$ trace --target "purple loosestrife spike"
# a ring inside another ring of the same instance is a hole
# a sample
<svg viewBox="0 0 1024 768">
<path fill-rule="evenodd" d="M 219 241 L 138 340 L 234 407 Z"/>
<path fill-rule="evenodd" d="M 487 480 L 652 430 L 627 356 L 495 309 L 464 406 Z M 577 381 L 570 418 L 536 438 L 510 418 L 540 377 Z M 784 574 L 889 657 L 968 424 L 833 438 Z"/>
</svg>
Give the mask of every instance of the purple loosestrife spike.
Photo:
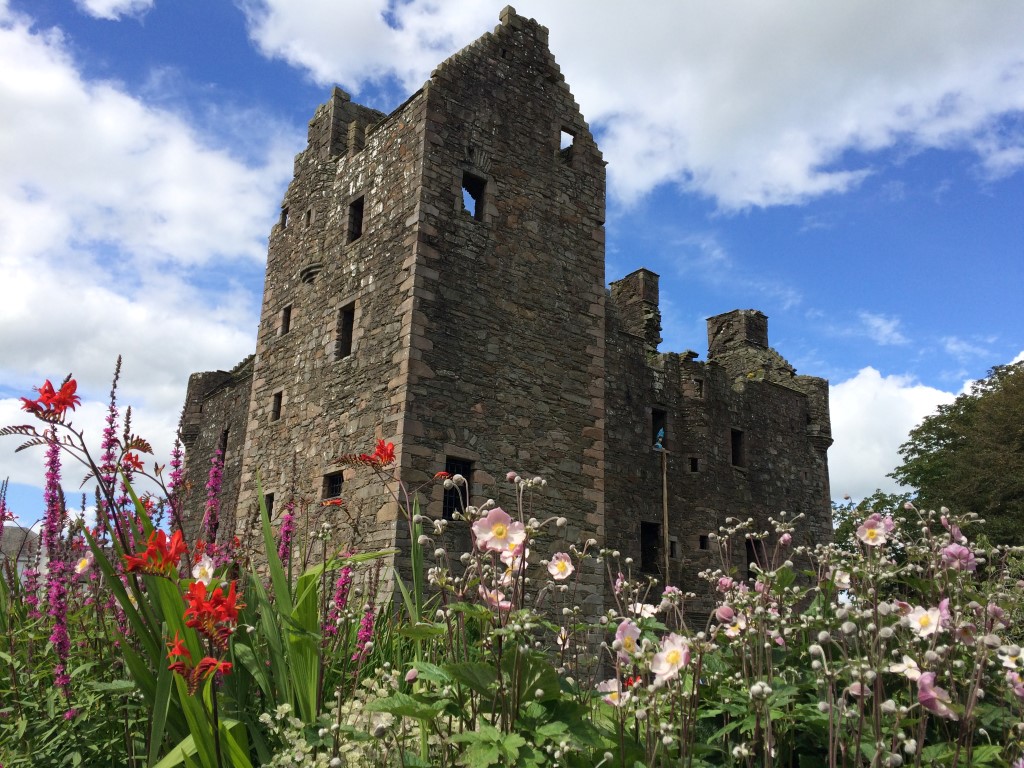
<svg viewBox="0 0 1024 768">
<path fill-rule="evenodd" d="M 67 629 L 68 591 L 67 586 L 71 576 L 71 568 L 67 559 L 69 555 L 69 546 L 63 539 L 63 531 L 66 521 L 66 509 L 60 484 L 60 446 L 53 434 L 53 439 L 48 446 L 46 456 L 46 483 L 44 494 L 46 513 L 42 534 L 42 544 L 46 549 L 49 560 L 47 580 L 48 614 L 53 623 L 50 641 L 58 659 L 55 669 L 55 683 L 67 700 L 70 696 L 70 677 L 67 672 L 67 664 L 70 651 L 70 640 Z"/>
<path fill-rule="evenodd" d="M 345 566 L 341 570 L 335 584 L 335 589 L 327 619 L 322 631 L 325 637 L 335 637 L 338 631 L 338 624 L 347 605 L 352 579 L 352 570 L 351 566 Z"/>
<path fill-rule="evenodd" d="M 13 514 L 9 512 L 6 503 L 6 495 L 8 484 L 8 479 L 4 479 L 0 484 L 0 542 L 2 544 L 5 522 L 9 520 L 13 520 Z"/>
<path fill-rule="evenodd" d="M 289 501 L 286 505 L 279 529 L 279 537 L 278 556 L 282 562 L 286 562 L 290 553 L 292 538 L 295 531 L 294 502 Z"/>
<path fill-rule="evenodd" d="M 223 453 L 219 447 L 213 456 L 206 486 L 207 494 L 207 500 L 202 525 L 203 535 L 208 544 L 215 543 L 219 520 L 220 502 L 219 498 L 223 479 Z"/>
</svg>

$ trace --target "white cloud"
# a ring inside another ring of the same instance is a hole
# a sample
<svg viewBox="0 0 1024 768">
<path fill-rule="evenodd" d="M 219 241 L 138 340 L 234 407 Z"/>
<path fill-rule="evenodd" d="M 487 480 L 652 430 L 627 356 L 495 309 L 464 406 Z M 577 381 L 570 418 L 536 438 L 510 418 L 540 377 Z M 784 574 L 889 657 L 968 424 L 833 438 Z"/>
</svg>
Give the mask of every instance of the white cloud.
<svg viewBox="0 0 1024 768">
<path fill-rule="evenodd" d="M 109 20 L 119 20 L 123 17 L 140 17 L 153 7 L 155 0 L 75 0 L 75 4 L 84 12 L 97 18 Z"/>
<path fill-rule="evenodd" d="M 834 499 L 848 494 L 857 500 L 869 495 L 877 488 L 890 493 L 901 489 L 896 482 L 886 476 L 900 464 L 899 446 L 906 441 L 910 431 L 939 406 L 954 401 L 956 394 L 917 383 L 912 377 L 896 375 L 883 376 L 873 367 L 862 368 L 854 377 L 830 386 L 830 408 L 834 443 L 829 452 L 831 489 Z"/>
<path fill-rule="evenodd" d="M 900 319 L 866 311 L 860 311 L 858 315 L 861 325 L 860 332 L 878 344 L 884 346 L 903 345 L 909 343 L 907 338 L 899 329 Z"/>
<path fill-rule="evenodd" d="M 0 0 L 0 185 L 0 266 L 6 298 L 0 305 L 0 390 L 4 396 L 27 394 L 45 378 L 57 379 L 74 372 L 85 398 L 104 400 L 117 355 L 125 358 L 122 396 L 142 411 L 156 432 L 146 436 L 169 448 L 190 371 L 229 367 L 253 350 L 259 300 L 245 284 L 258 284 L 265 255 L 265 238 L 291 167 L 297 136 L 285 136 L 276 120 L 243 115 L 250 123 L 245 161 L 223 147 L 219 137 L 201 134 L 174 112 L 149 105 L 112 82 L 88 81 L 81 76 L 59 30 L 34 31 L 29 19 L 12 14 Z M 20 456 L 9 464 L 6 450 L 0 463 L 0 475 L 39 484 L 38 463 Z M 10 423 L 18 401 L 5 399 L 2 424 Z"/>
<path fill-rule="evenodd" d="M 659 184 L 670 183 L 715 198 L 724 209 L 789 204 L 851 188 L 872 172 L 873 152 L 884 149 L 962 148 L 977 153 L 980 168 L 997 177 L 1024 167 L 1024 137 L 1018 124 L 1000 119 L 1024 110 L 1024 16 L 1010 0 L 968 5 L 950 0 L 922 0 L 894 3 L 878 0 L 841 4 L 797 0 L 773 3 L 680 2 L 655 0 L 640 4 L 595 0 L 584 5 L 521 0 L 516 7 L 550 28 L 552 48 L 585 115 L 599 132 L 614 197 L 629 203 Z M 246 0 L 252 35 L 263 51 L 309 71 L 320 83 L 338 81 L 357 94 L 367 84 L 394 79 L 408 92 L 420 86 L 437 62 L 494 25 L 503 1 L 419 0 L 397 4 L 379 0 L 338 5 L 330 0 Z M 842 164 L 851 151 L 870 155 L 850 168 Z"/>
</svg>

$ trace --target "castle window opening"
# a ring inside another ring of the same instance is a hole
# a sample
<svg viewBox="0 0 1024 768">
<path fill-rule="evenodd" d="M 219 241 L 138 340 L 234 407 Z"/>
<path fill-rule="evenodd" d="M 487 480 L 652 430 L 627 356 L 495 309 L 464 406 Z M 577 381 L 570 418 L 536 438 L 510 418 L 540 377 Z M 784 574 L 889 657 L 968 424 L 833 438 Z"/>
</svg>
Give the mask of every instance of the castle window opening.
<svg viewBox="0 0 1024 768">
<path fill-rule="evenodd" d="M 670 537 L 669 543 L 670 553 L 670 558 L 675 559 L 679 559 L 680 554 L 679 551 L 679 543 L 678 538 L 673 536 L 674 537 Z"/>
<path fill-rule="evenodd" d="M 269 519 L 273 519 L 274 495 L 273 493 L 264 493 L 264 502 L 267 513 Z"/>
<path fill-rule="evenodd" d="M 226 461 L 229 432 L 229 428 L 225 428 L 221 434 L 219 445 L 221 453 L 221 462 Z"/>
<path fill-rule="evenodd" d="M 339 360 L 350 356 L 352 352 L 354 326 L 355 304 L 351 303 L 341 308 L 339 312 L 337 327 L 337 337 L 335 358 Z"/>
<path fill-rule="evenodd" d="M 699 472 L 699 457 L 689 457 L 689 470 L 691 473 L 695 473 Z"/>
<path fill-rule="evenodd" d="M 349 204 L 348 235 L 347 243 L 352 243 L 363 235 L 364 197 L 361 197 Z"/>
<path fill-rule="evenodd" d="M 281 417 L 283 397 L 283 392 L 280 391 L 273 394 L 272 398 L 271 415 L 270 417 L 271 421 L 278 421 Z"/>
<path fill-rule="evenodd" d="M 284 335 L 290 332 L 292 310 L 292 305 L 288 305 L 281 309 L 279 336 L 280 335 Z"/>
<path fill-rule="evenodd" d="M 442 518 L 451 520 L 456 512 L 463 512 L 469 503 L 469 490 L 472 482 L 473 470 L 473 461 L 447 456 L 445 460 L 445 471 L 449 476 L 460 475 L 466 480 L 465 484 L 445 489 L 442 507 Z"/>
<path fill-rule="evenodd" d="M 732 467 L 746 468 L 745 433 L 741 430 L 735 429 L 730 429 L 730 454 Z"/>
<path fill-rule="evenodd" d="M 308 209 L 305 213 L 304 222 L 305 227 L 309 227 L 312 223 L 313 213 L 312 209 Z"/>
<path fill-rule="evenodd" d="M 704 398 L 704 380 L 699 378 L 693 380 L 695 395 L 696 398 Z"/>
<path fill-rule="evenodd" d="M 705 550 L 705 551 L 710 549 L 710 538 L 708 534 L 703 534 L 699 536 L 698 544 L 700 550 Z"/>
<path fill-rule="evenodd" d="M 567 164 L 572 162 L 576 138 L 574 133 L 570 132 L 567 128 L 563 127 L 560 133 L 560 138 L 559 155 L 561 160 Z"/>
<path fill-rule="evenodd" d="M 486 180 L 476 176 L 468 172 L 464 172 L 462 180 L 462 191 L 463 209 L 475 220 L 483 220 L 483 214 L 485 199 Z"/>
<path fill-rule="evenodd" d="M 657 523 L 640 521 L 640 567 L 642 572 L 651 574 L 658 572 L 658 562 L 661 537 L 661 525 Z"/>
<path fill-rule="evenodd" d="M 324 499 L 333 499 L 341 496 L 343 483 L 343 472 L 334 472 L 324 475 L 322 497 Z"/>
<path fill-rule="evenodd" d="M 288 207 L 282 207 L 280 217 L 280 227 L 283 229 L 287 228 L 289 220 L 289 211 Z"/>
<path fill-rule="evenodd" d="M 651 445 L 663 448 L 667 448 L 667 411 L 657 408 L 652 408 L 651 431 Z"/>
</svg>

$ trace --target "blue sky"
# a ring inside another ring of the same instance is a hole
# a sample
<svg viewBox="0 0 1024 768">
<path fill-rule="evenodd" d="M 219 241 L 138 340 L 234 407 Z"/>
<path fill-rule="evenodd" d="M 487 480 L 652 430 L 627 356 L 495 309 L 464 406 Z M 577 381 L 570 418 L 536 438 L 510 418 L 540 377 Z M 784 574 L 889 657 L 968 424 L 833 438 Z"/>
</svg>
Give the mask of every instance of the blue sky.
<svg viewBox="0 0 1024 768">
<path fill-rule="evenodd" d="M 802 372 L 831 379 L 834 444 L 830 452 L 834 496 L 894 487 L 885 476 L 898 462 L 896 450 L 911 427 L 992 367 L 1024 354 L 1024 46 L 1024 16 L 1015 2 L 811 2 L 547 2 L 516 2 L 517 11 L 549 26 L 551 47 L 609 162 L 608 279 L 645 266 L 661 274 L 664 351 L 706 350 L 705 317 L 735 308 L 759 308 L 769 316 L 770 342 Z M 0 423 L 22 423 L 17 397 L 73 371 L 87 400 L 74 420 L 98 438 L 114 358 L 124 355 L 121 401 L 135 405 L 135 425 L 167 456 L 189 372 L 230 367 L 254 348 L 266 240 L 312 112 L 337 82 L 362 103 L 389 111 L 423 83 L 437 62 L 495 26 L 503 3 L 474 0 L 238 0 L 0 0 L 0 269 L 7 299 L 0 306 Z M 11 476 L 10 505 L 28 521 L 40 516 L 41 455 L 14 454 L 15 440 L 0 443 L 0 477 Z"/>
</svg>

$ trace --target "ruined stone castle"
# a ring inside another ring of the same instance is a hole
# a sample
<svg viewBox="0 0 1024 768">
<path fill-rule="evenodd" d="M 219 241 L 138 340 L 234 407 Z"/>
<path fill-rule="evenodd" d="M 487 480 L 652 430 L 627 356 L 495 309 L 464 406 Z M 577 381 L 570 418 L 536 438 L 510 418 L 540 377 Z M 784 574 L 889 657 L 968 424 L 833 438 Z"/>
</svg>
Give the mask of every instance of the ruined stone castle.
<svg viewBox="0 0 1024 768">
<path fill-rule="evenodd" d="M 708 355 L 661 353 L 658 275 L 642 268 L 608 286 L 605 276 L 605 161 L 548 47 L 548 29 L 506 7 L 496 28 L 439 65 L 424 86 L 388 115 L 356 104 L 339 88 L 316 110 L 270 238 L 256 353 L 229 371 L 195 373 L 189 383 L 183 428 L 193 524 L 201 517 L 209 459 L 219 447 L 225 458 L 222 529 L 241 521 L 256 502 L 257 473 L 275 513 L 294 496 L 310 514 L 331 515 L 340 537 L 358 538 L 360 548 L 404 546 L 399 509 L 366 468 L 340 467 L 335 458 L 370 449 L 380 437 L 395 444 L 398 476 L 410 488 L 421 486 L 422 510 L 433 517 L 449 516 L 459 500 L 430 479 L 441 469 L 466 476 L 472 500 L 491 498 L 514 508 L 506 470 L 547 478 L 533 515 L 567 517 L 569 535 L 618 549 L 644 570 L 693 589 L 698 571 L 715 565 L 708 536 L 729 517 L 753 517 L 762 528 L 779 510 L 807 514 L 801 533 L 817 541 L 831 537 L 827 450 L 831 442 L 827 381 L 796 372 L 768 343 L 767 316 L 753 309 L 727 312 L 708 319 Z M 466 545 L 465 527 L 451 525 L 449 546 Z M 598 592 L 601 573 L 584 574 Z M 320 501 L 339 497 L 346 506 L 322 506 Z"/>
</svg>

